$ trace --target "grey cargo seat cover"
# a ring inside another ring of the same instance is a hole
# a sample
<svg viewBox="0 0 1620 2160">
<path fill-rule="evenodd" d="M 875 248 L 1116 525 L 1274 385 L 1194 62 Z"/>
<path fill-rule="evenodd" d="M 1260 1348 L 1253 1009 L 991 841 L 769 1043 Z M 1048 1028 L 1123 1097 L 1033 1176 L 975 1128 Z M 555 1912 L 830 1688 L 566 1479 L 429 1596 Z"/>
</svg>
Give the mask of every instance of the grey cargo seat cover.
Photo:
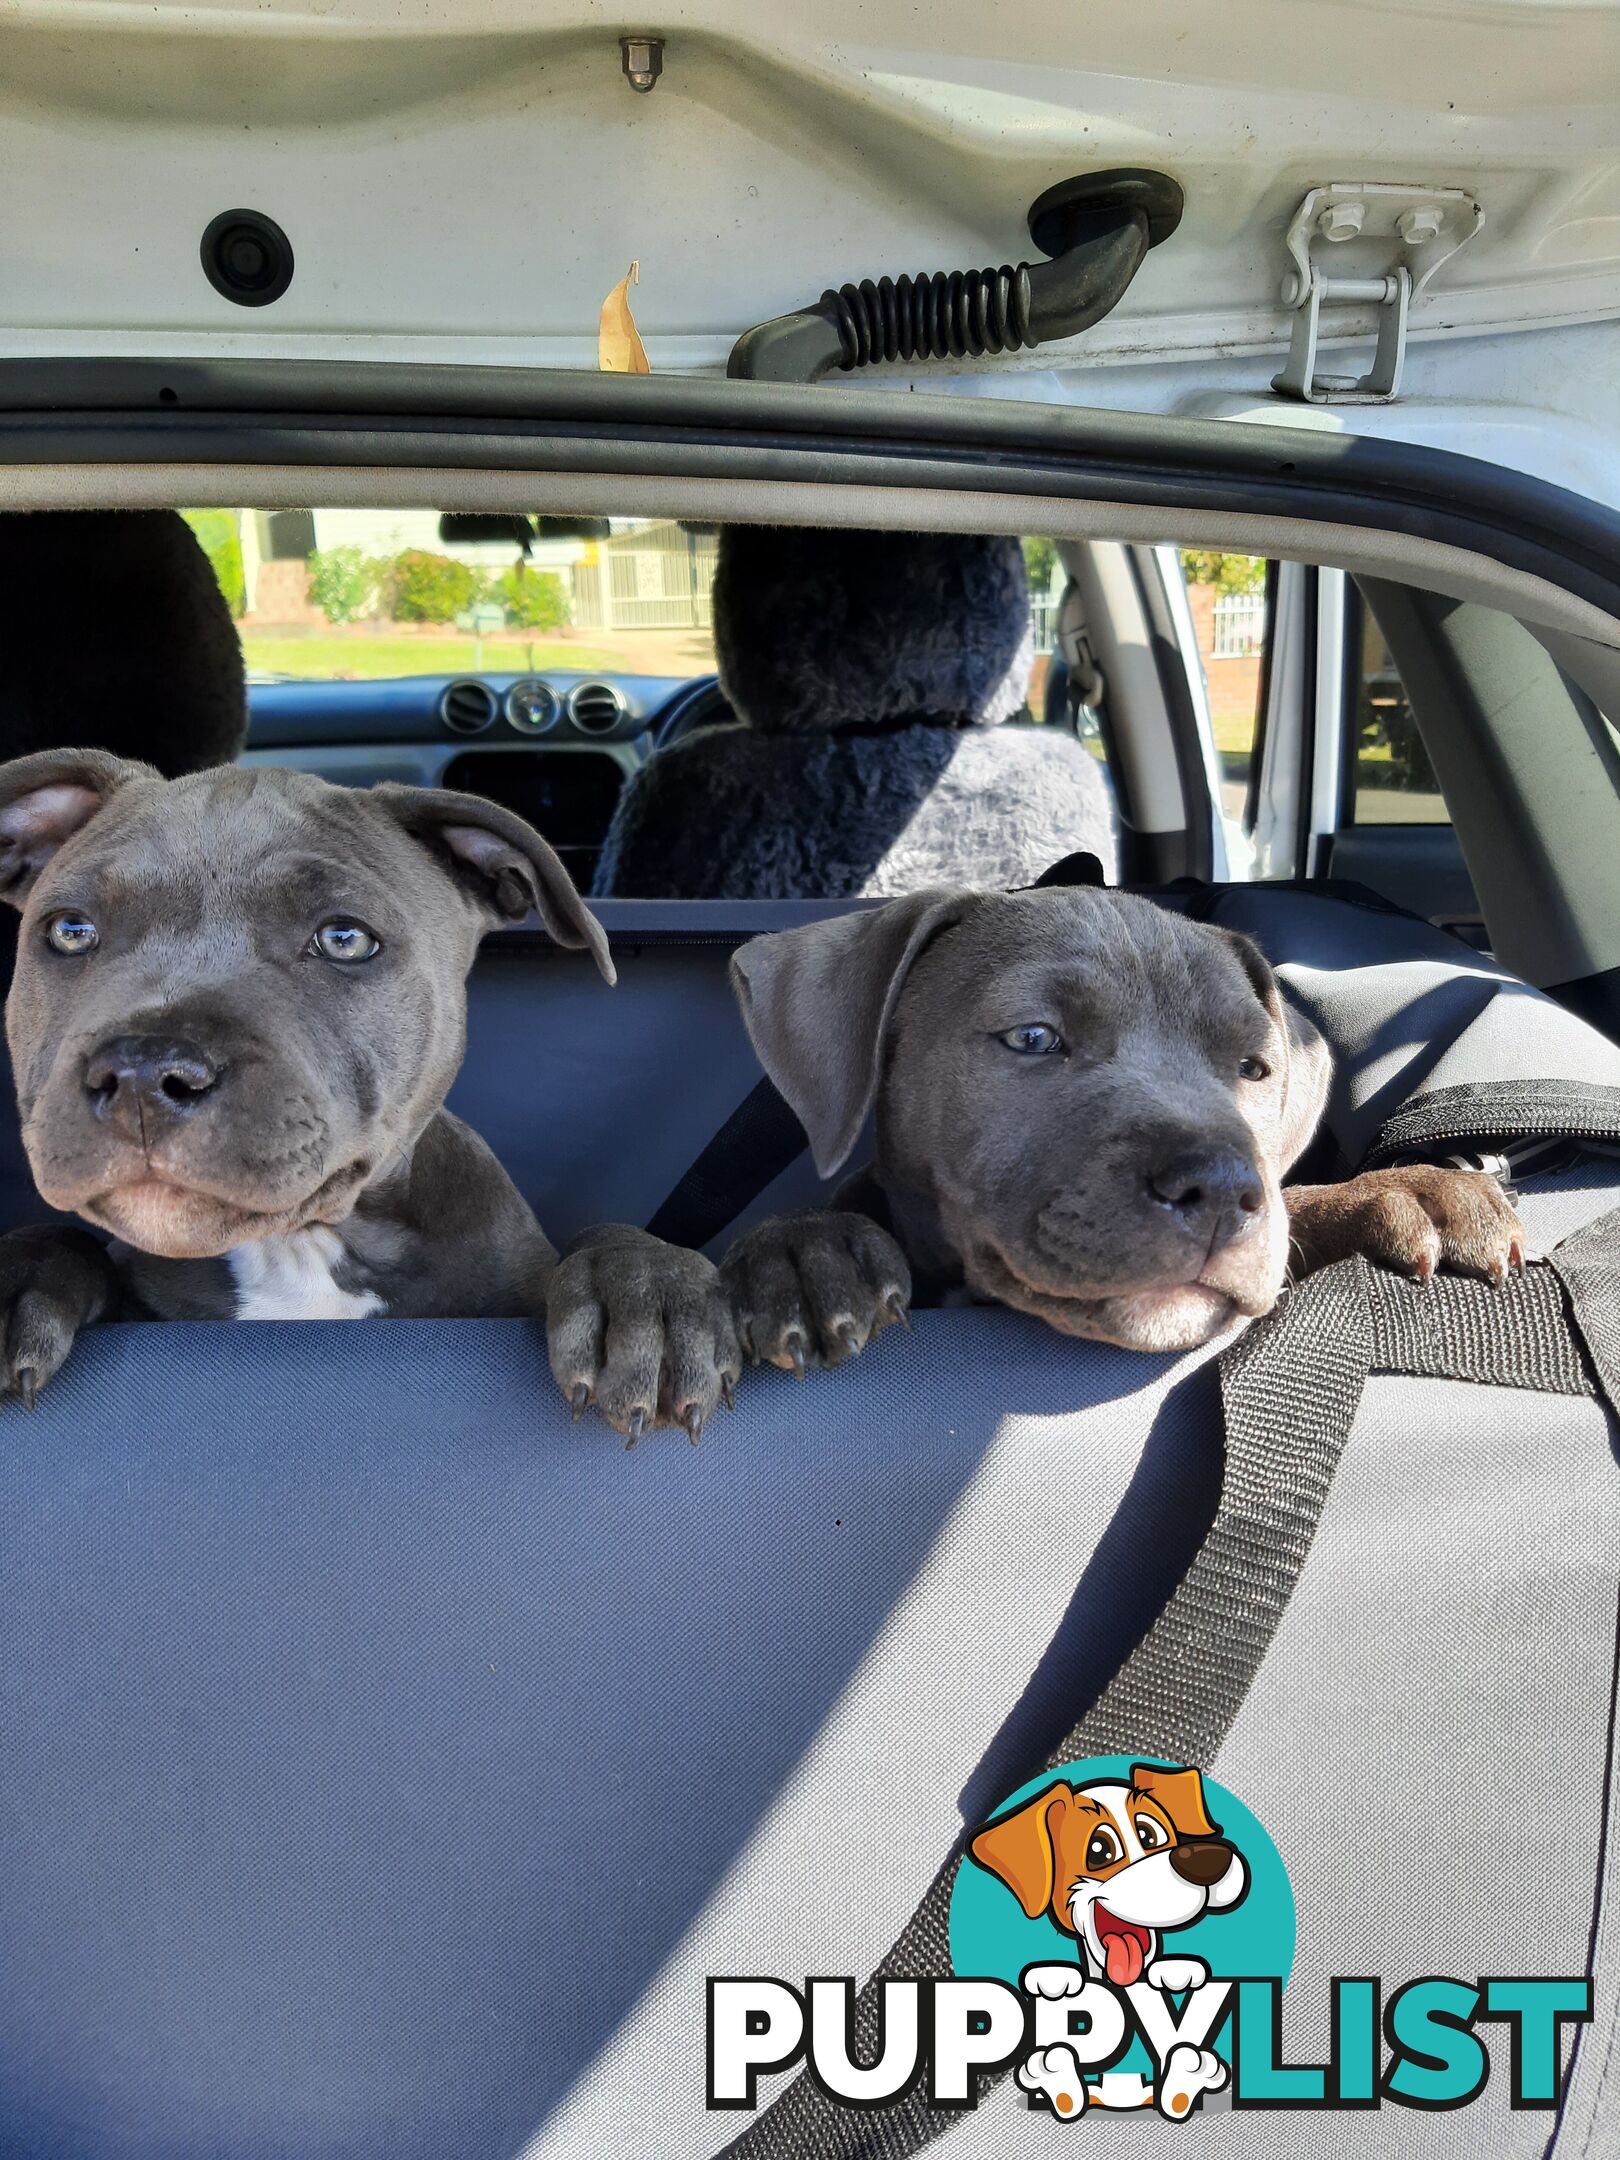
<svg viewBox="0 0 1620 2160">
<path fill-rule="evenodd" d="M 108 1328 L 90 1337 L 0 1461 L 0 2153 L 150 2160 L 209 2154 L 496 2160 L 554 2127 L 555 2150 L 595 2153 L 616 2106 L 598 2058 L 618 2030 L 628 2049 L 613 2076 L 654 2110 L 624 2125 L 625 2151 L 701 2149 L 701 1961 L 854 1957 L 904 1916 L 913 1881 L 882 1847 L 900 1824 L 912 1867 L 950 1839 L 965 1787 L 982 1809 L 1147 1623 L 1138 1551 L 1180 1538 L 1184 1565 L 1214 1504 L 1217 1417 L 1211 1380 L 1168 1361 L 1081 1350 L 1011 1314 L 930 1315 L 834 1383 L 764 1376 L 735 1420 L 696 1448 L 660 1436 L 632 1453 L 556 1400 L 537 1333 L 520 1323 Z M 849 1936 L 810 1845 L 860 1856 L 862 1931 Z M 1062 1531 L 1030 1541 L 1032 1494 L 1066 1494 Z M 943 1646 L 976 1639 L 972 1690 Z"/>
</svg>

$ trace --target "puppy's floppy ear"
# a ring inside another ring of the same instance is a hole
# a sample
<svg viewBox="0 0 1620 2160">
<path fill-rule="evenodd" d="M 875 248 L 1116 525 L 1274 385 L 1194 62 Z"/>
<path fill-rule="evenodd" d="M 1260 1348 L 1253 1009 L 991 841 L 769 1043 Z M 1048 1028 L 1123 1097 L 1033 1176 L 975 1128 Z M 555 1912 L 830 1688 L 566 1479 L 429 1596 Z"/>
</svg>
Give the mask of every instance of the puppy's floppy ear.
<svg viewBox="0 0 1620 2160">
<path fill-rule="evenodd" d="M 40 751 L 0 766 L 0 897 L 21 911 L 45 866 L 62 847 L 97 816 L 119 789 L 134 780 L 161 780 L 155 769 L 93 749 Z"/>
<path fill-rule="evenodd" d="M 1157 1802 L 1165 1811 L 1182 1839 L 1208 1839 L 1217 1836 L 1217 1827 L 1208 1815 L 1201 1772 L 1195 1767 L 1170 1768 L 1137 1762 L 1130 1770 L 1131 1784 Z"/>
<path fill-rule="evenodd" d="M 751 1042 L 765 1071 L 804 1125 L 819 1175 L 829 1178 L 847 1160 L 878 1090 L 887 1031 L 909 968 L 933 937 L 958 918 L 972 894 L 964 888 L 926 890 L 876 908 L 753 939 L 735 954 L 729 971 Z"/>
<path fill-rule="evenodd" d="M 1287 1049 L 1279 1172 L 1284 1175 L 1303 1152 L 1314 1133 L 1328 1099 L 1332 1065 L 1331 1054 L 1324 1038 L 1311 1020 L 1283 997 L 1278 980 L 1257 943 L 1242 933 L 1225 931 L 1257 993 L 1284 1037 Z"/>
<path fill-rule="evenodd" d="M 1055 1887 L 1054 1817 L 1059 1821 L 1073 1803 L 1073 1789 L 1060 1783 L 1053 1785 L 1011 1813 L 992 1822 L 974 1836 L 970 1848 L 973 1859 L 996 1876 L 1016 1895 L 1026 1916 L 1033 1919 L 1048 1909 Z"/>
<path fill-rule="evenodd" d="M 558 856 L 541 835 L 512 811 L 479 797 L 447 790 L 418 789 L 386 783 L 369 792 L 407 832 L 425 845 L 471 896 L 489 927 L 510 927 L 535 912 L 552 939 L 564 948 L 588 951 L 604 979 L 611 985 L 617 980 L 604 930 L 585 904 Z"/>
</svg>

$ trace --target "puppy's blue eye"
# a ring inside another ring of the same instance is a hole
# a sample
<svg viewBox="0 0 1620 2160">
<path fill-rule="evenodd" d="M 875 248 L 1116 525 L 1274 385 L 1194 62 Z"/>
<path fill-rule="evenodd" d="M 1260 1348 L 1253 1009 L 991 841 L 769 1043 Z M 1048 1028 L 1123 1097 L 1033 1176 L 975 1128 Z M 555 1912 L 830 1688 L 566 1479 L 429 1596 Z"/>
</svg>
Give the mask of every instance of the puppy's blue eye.
<svg viewBox="0 0 1620 2160">
<path fill-rule="evenodd" d="M 1062 1038 L 1056 1029 L 1046 1023 L 1025 1023 L 1012 1028 L 1000 1034 L 997 1039 L 1008 1048 L 1022 1055 L 1043 1056 L 1060 1052 L 1064 1047 Z"/>
<path fill-rule="evenodd" d="M 47 925 L 46 934 L 48 942 L 56 952 L 70 956 L 81 956 L 94 950 L 99 942 L 99 932 L 94 922 L 74 911 L 66 911 L 52 918 Z"/>
<path fill-rule="evenodd" d="M 321 957 L 343 965 L 370 960 L 380 949 L 380 940 L 363 925 L 355 921 L 340 918 L 323 923 L 314 934 L 310 949 Z"/>
</svg>

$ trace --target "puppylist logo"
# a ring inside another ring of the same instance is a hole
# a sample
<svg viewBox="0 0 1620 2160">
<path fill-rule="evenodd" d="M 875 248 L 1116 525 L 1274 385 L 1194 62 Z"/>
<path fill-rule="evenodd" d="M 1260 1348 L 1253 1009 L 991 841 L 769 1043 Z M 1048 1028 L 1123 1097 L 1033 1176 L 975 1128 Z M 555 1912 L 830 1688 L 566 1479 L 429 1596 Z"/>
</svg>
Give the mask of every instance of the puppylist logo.
<svg viewBox="0 0 1620 2160">
<path fill-rule="evenodd" d="M 859 2057 L 853 2043 L 854 1979 L 711 1978 L 708 1986 L 708 2106 L 753 2110 L 761 2077 L 803 2064 L 828 2098 L 852 2108 L 883 2108 L 920 2083 L 931 2107 L 972 2108 L 979 2076 L 1010 2069 L 1031 2107 L 1067 2124 L 1095 2110 L 1146 2111 L 1183 2123 L 1208 2105 L 1240 2109 L 1359 2110 L 1389 2105 L 1451 2110 L 1476 2100 L 1494 2071 L 1506 2075 L 1515 2110 L 1556 2106 L 1564 2028 L 1592 2018 L 1590 1978 L 1332 1977 L 1331 2050 L 1325 2063 L 1284 2062 L 1280 2001 L 1295 1958 L 1295 1910 L 1287 1873 L 1268 1833 L 1240 1800 L 1193 1767 L 1112 1757 L 1067 1764 L 1019 1789 L 976 1833 L 954 1883 L 949 1914 L 950 1976 L 882 1982 L 877 2050 Z"/>
</svg>

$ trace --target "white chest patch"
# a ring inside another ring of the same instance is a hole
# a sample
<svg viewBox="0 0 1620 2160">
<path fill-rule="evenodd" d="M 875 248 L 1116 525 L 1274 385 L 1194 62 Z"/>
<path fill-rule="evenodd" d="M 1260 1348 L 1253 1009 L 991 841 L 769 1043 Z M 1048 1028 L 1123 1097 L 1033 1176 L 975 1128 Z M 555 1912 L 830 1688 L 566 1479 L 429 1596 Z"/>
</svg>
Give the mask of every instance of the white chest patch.
<svg viewBox="0 0 1620 2160">
<path fill-rule="evenodd" d="M 374 1291 L 354 1292 L 339 1288 L 332 1272 L 345 1253 L 342 1241 L 330 1227 L 318 1226 L 283 1237 L 259 1241 L 233 1249 L 226 1256 L 237 1291 L 236 1317 L 244 1321 L 361 1320 L 383 1310 L 383 1301 Z"/>
</svg>

